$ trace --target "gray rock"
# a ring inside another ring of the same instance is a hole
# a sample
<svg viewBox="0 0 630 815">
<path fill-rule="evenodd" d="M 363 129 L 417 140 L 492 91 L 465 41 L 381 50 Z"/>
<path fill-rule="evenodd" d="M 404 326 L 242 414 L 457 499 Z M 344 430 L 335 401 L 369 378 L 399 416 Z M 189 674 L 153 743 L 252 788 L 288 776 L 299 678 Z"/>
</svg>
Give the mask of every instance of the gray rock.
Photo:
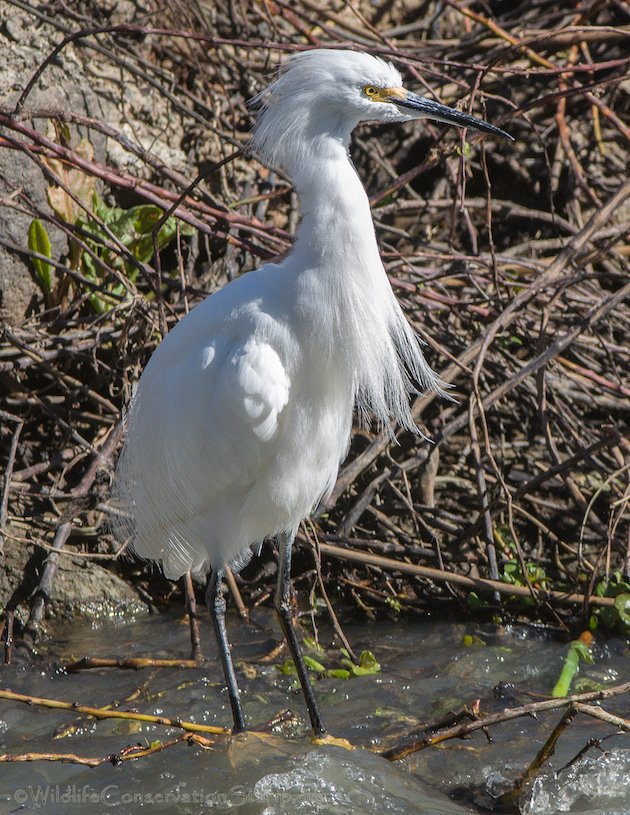
<svg viewBox="0 0 630 815">
<path fill-rule="evenodd" d="M 130 617 L 148 613 L 150 609 L 133 588 L 114 573 L 93 560 L 61 554 L 46 611 L 46 617 L 68 620 L 77 618 L 98 619 L 106 618 L 126 619 Z M 46 554 L 33 545 L 17 541 L 20 531 L 13 529 L 14 536 L 7 537 L 4 543 L 4 554 L 0 556 L 0 607 L 13 609 L 19 623 L 24 624 L 29 616 L 31 598 L 38 585 Z"/>
<path fill-rule="evenodd" d="M 38 164 L 22 151 L 2 147 L 0 156 L 0 240 L 25 249 L 28 244 L 28 229 L 33 217 L 28 211 L 28 200 L 40 211 L 51 214 L 46 195 L 47 183 Z M 30 15 L 9 13 L 6 5 L 0 4 L 0 48 L 3 64 L 3 109 L 10 112 L 34 72 L 51 48 L 44 31 L 34 26 Z M 99 101 L 89 87 L 89 82 L 71 54 L 59 58 L 59 64 L 48 65 L 25 103 L 25 111 L 37 109 L 68 111 L 90 116 L 100 115 L 102 111 Z M 43 295 L 34 275 L 32 264 L 25 255 L 5 245 L 0 245 L 0 324 L 17 325 L 38 308 L 42 307 Z M 63 231 L 47 225 L 55 261 L 59 260 L 67 250 L 67 240 Z M 89 137 L 94 146 L 96 159 L 105 157 L 105 138 L 98 133 L 89 132 Z M 46 132 L 47 120 L 26 121 L 27 126 Z M 86 134 L 85 129 L 70 127 L 76 141 Z M 29 144 L 29 140 L 10 130 L 6 135 Z"/>
</svg>

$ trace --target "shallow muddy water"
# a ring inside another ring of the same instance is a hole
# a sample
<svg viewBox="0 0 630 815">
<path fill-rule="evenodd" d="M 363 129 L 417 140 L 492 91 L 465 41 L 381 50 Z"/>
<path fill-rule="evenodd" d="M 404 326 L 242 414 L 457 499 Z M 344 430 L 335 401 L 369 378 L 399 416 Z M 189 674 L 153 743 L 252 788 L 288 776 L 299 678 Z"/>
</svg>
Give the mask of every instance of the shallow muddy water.
<svg viewBox="0 0 630 815">
<path fill-rule="evenodd" d="M 501 628 L 445 623 L 434 619 L 423 622 L 346 623 L 343 627 L 355 651 L 372 650 L 381 666 L 381 672 L 348 680 L 328 678 L 316 682 L 316 692 L 330 732 L 364 748 L 356 750 L 311 744 L 302 699 L 292 677 L 277 670 L 287 655 L 260 662 L 273 648 L 279 636 L 271 613 L 261 608 L 248 625 L 230 617 L 229 624 L 247 721 L 256 726 L 287 707 L 295 714 L 267 735 L 250 734 L 218 741 L 212 749 L 180 744 L 155 754 L 115 766 L 108 762 L 95 768 L 59 762 L 1 764 L 0 812 L 93 813 L 200 813 L 234 811 L 244 815 L 292 813 L 420 813 L 442 815 L 479 811 L 474 804 L 501 790 L 529 764 L 563 714 L 560 710 L 493 726 L 490 742 L 480 730 L 465 740 L 452 740 L 392 763 L 370 751 L 393 744 L 416 723 L 438 720 L 478 699 L 484 714 L 531 702 L 548 695 L 560 671 L 567 646 L 544 631 L 528 627 Z M 49 666 L 4 666 L 1 685 L 12 691 L 102 707 L 142 690 L 132 701 L 121 701 L 120 708 L 210 724 L 229 725 L 231 716 L 209 626 L 204 618 L 201 637 L 208 662 L 195 669 L 98 670 L 69 674 Z M 579 714 L 560 738 L 551 761 L 520 802 L 523 815 L 550 815 L 561 812 L 630 815 L 630 736 L 616 735 L 612 725 Z M 159 725 L 117 720 L 98 721 L 73 713 L 0 700 L 0 753 L 52 752 L 96 757 L 119 753 L 128 745 L 174 739 L 180 731 Z M 91 657 L 188 657 L 188 627 L 184 617 L 156 616 L 126 622 L 106 621 L 51 626 L 45 654 L 51 660 Z M 582 666 L 575 691 L 619 684 L 630 679 L 630 645 L 619 637 L 595 643 L 595 664 Z M 628 719 L 628 695 L 605 701 L 607 710 Z M 592 738 L 605 739 L 581 759 L 555 776 Z M 493 690 L 499 682 L 508 683 L 508 697 L 498 698 Z M 470 648 L 462 643 L 465 634 L 475 634 L 480 640 Z M 335 657 L 331 651 L 320 659 L 332 668 Z M 330 632 L 324 629 L 319 633 L 325 645 Z"/>
</svg>

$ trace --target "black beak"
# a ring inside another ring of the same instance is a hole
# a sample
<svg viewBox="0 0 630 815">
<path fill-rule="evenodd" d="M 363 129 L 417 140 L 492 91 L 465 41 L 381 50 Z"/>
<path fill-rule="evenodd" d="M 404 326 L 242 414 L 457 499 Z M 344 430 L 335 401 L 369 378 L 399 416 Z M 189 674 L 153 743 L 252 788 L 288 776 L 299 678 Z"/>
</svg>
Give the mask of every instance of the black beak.
<svg viewBox="0 0 630 815">
<path fill-rule="evenodd" d="M 479 131 L 495 135 L 514 141 L 514 137 L 502 129 L 470 115 L 427 98 L 419 96 L 408 91 L 405 99 L 393 98 L 390 101 L 403 110 L 416 118 L 426 118 L 443 123 L 456 125 L 462 127 L 470 127 Z"/>
</svg>

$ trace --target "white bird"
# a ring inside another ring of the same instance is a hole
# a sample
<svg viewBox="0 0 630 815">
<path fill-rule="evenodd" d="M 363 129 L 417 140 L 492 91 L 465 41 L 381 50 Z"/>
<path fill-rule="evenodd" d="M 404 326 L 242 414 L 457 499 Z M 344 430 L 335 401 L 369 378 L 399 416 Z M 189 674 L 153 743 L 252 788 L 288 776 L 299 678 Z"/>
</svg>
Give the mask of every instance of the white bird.
<svg viewBox="0 0 630 815">
<path fill-rule="evenodd" d="M 120 535 L 132 534 L 137 555 L 161 562 L 166 576 L 176 579 L 187 571 L 211 567 L 207 600 L 218 642 L 236 732 L 246 727 L 226 632 L 222 578 L 227 565 L 238 571 L 265 538 L 278 537 L 280 554 L 276 608 L 297 669 L 314 732 L 325 731 L 292 622 L 291 547 L 300 522 L 330 493 L 350 443 L 353 409 L 384 424 L 392 421 L 417 432 L 408 402 L 417 389 L 441 391 L 441 381 L 425 361 L 418 338 L 407 321 L 393 293 L 380 258 L 367 197 L 349 157 L 350 135 L 360 121 L 398 122 L 426 118 L 512 138 L 501 129 L 403 89 L 400 74 L 393 65 L 365 53 L 323 49 L 300 53 L 288 59 L 285 69 L 260 98 L 261 108 L 255 124 L 251 146 L 262 162 L 282 168 L 292 180 L 300 200 L 302 217 L 293 249 L 285 259 L 240 276 L 197 306 L 162 340 L 142 374 L 128 414 L 126 441 L 118 468 L 114 495 L 133 521 Z"/>
</svg>

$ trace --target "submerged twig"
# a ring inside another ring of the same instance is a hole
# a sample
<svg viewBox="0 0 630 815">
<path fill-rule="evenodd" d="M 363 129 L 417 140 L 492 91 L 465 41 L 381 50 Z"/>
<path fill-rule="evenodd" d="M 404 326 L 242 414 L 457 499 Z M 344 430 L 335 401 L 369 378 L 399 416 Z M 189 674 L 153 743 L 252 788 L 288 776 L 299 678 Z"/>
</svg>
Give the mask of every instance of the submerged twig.
<svg viewBox="0 0 630 815">
<path fill-rule="evenodd" d="M 427 747 L 433 746 L 453 738 L 462 738 L 477 730 L 525 716 L 531 716 L 546 711 L 557 709 L 566 705 L 570 708 L 573 704 L 594 701 L 599 701 L 625 694 L 630 692 L 630 681 L 624 684 L 597 691 L 572 696 L 565 699 L 552 699 L 531 703 L 515 708 L 508 708 L 497 713 L 476 717 L 474 721 L 466 722 L 441 730 L 429 733 L 425 736 L 409 740 L 378 752 L 390 760 L 398 760 Z"/>
</svg>

